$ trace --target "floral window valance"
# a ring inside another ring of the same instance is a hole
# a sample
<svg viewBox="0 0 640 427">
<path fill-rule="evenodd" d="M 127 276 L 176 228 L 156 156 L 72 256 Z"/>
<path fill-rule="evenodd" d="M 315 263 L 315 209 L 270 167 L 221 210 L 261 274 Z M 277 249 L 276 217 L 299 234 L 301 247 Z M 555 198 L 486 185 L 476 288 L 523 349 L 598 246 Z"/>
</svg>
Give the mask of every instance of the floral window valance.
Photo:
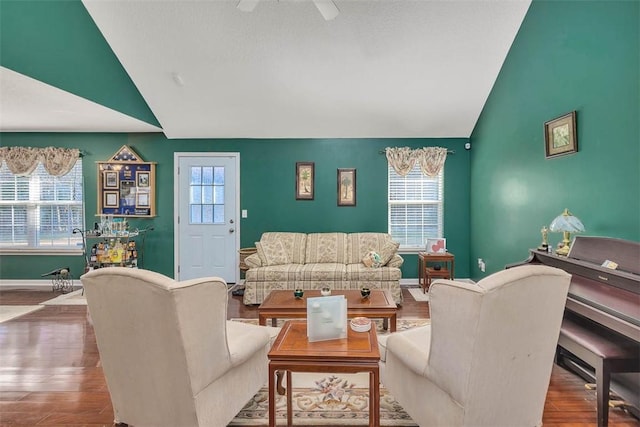
<svg viewBox="0 0 640 427">
<path fill-rule="evenodd" d="M 435 176 L 439 174 L 446 160 L 447 152 L 447 148 L 437 147 L 425 147 L 417 149 L 411 149 L 408 147 L 386 147 L 385 152 L 388 162 L 394 169 L 398 175 L 405 176 L 409 173 L 417 162 L 423 174 L 430 176 Z"/>
<path fill-rule="evenodd" d="M 26 176 L 31 174 L 35 170 L 39 163 L 42 163 L 46 171 L 53 176 L 61 176 L 65 175 L 72 169 L 80 155 L 80 149 L 72 149 L 52 147 L 41 148 L 23 147 L 0 147 L 0 163 L 5 162 L 13 175 Z"/>
</svg>

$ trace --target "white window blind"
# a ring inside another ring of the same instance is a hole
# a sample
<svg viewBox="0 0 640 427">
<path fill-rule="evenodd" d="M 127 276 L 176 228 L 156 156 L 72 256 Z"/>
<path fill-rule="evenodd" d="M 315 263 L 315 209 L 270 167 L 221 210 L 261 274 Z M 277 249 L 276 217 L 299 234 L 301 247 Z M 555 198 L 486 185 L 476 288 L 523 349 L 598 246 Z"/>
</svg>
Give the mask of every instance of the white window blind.
<svg viewBox="0 0 640 427">
<path fill-rule="evenodd" d="M 61 251 L 82 249 L 81 233 L 73 234 L 73 228 L 84 229 L 84 209 L 82 160 L 78 159 L 72 170 L 64 176 L 56 177 L 48 174 L 41 163 L 30 176 L 17 176 L 11 173 L 4 162 L 0 167 L 0 251 Z"/>
<path fill-rule="evenodd" d="M 417 164 L 406 177 L 398 175 L 392 167 L 388 165 L 388 220 L 389 232 L 395 241 L 400 243 L 400 248 L 410 250 L 424 250 L 426 238 L 443 238 L 444 169 L 435 177 L 430 177 L 423 174 Z"/>
</svg>

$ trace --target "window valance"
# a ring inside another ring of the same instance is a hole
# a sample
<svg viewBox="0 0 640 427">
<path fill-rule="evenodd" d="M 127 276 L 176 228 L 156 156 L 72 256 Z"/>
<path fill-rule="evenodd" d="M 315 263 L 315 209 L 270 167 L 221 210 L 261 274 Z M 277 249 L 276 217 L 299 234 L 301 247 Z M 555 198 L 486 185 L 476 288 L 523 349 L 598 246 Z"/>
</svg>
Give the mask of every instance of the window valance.
<svg viewBox="0 0 640 427">
<path fill-rule="evenodd" d="M 22 176 L 26 176 L 31 174 L 35 170 L 39 163 L 42 163 L 46 171 L 53 176 L 62 176 L 67 174 L 73 167 L 80 155 L 80 149 L 74 149 L 51 147 L 42 148 L 24 147 L 0 147 L 0 163 L 5 162 L 10 171 L 15 175 Z"/>
<path fill-rule="evenodd" d="M 398 175 L 405 176 L 409 173 L 417 162 L 423 174 L 430 176 L 437 176 L 440 172 L 445 163 L 448 152 L 446 148 L 438 147 L 425 147 L 417 149 L 411 149 L 408 147 L 386 147 L 385 152 L 388 162 L 394 169 Z"/>
</svg>

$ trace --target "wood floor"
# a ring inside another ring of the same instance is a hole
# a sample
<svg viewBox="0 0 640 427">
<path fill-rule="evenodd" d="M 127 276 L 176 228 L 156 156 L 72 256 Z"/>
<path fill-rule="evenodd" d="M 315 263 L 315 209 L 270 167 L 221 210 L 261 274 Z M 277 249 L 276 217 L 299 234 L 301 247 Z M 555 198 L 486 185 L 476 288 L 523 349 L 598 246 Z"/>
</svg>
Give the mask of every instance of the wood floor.
<svg viewBox="0 0 640 427">
<path fill-rule="evenodd" d="M 108 392 L 101 367 L 93 330 L 86 319 L 86 306 L 45 306 L 45 308 L 0 324 L 0 426 L 112 426 L 113 414 Z M 583 427 L 596 425 L 595 391 L 586 390 L 581 379 L 558 367 L 554 366 L 544 411 L 543 422 L 545 427 Z M 0 305 L 34 305 L 54 297 L 51 292 L 22 290 L 0 291 Z M 405 303 L 399 311 L 399 318 L 425 318 L 429 316 L 428 304 L 415 302 L 407 290 L 403 288 Z M 257 308 L 243 306 L 240 297 L 231 297 L 229 303 L 228 318 L 257 318 Z M 611 409 L 609 425 L 613 427 L 640 427 L 638 420 L 620 409 Z"/>
</svg>

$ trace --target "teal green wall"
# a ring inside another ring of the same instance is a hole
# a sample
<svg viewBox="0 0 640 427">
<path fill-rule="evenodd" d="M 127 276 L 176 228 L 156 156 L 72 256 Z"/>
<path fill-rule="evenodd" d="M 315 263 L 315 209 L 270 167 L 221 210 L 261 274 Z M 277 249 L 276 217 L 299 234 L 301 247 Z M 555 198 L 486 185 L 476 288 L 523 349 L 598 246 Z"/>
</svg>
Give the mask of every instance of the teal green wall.
<svg viewBox="0 0 640 427">
<path fill-rule="evenodd" d="M 525 260 L 529 248 L 537 247 L 541 240 L 540 229 L 566 208 L 583 221 L 588 235 L 640 240 L 640 154 L 639 111 L 640 3 L 636 1 L 535 1 L 529 10 L 472 135 L 471 184 L 471 243 L 472 277 L 481 277 L 474 260 L 481 257 L 487 262 L 487 274 L 504 268 L 505 264 Z M 578 154 L 546 160 L 544 154 L 543 122 L 573 110 L 577 111 Z M 556 245 L 561 236 L 550 232 L 550 241 Z"/>
<path fill-rule="evenodd" d="M 436 145 L 456 151 L 445 162 L 445 235 L 448 247 L 456 256 L 458 277 L 468 277 L 469 193 L 469 153 L 463 147 L 467 139 L 409 139 L 219 140 L 167 140 L 162 134 L 97 134 L 1 133 L 0 144 L 7 146 L 52 146 L 80 148 L 84 153 L 83 162 L 85 182 L 87 228 L 95 222 L 96 204 L 96 162 L 108 160 L 122 145 L 128 145 L 146 161 L 157 162 L 156 183 L 157 217 L 152 219 L 131 219 L 131 226 L 142 228 L 153 225 L 155 230 L 147 234 L 145 245 L 144 267 L 173 277 L 173 235 L 174 231 L 173 204 L 173 152 L 240 152 L 241 209 L 248 209 L 248 218 L 241 220 L 241 247 L 253 246 L 264 231 L 325 232 L 329 231 L 358 232 L 387 232 L 387 161 L 381 150 L 387 146 L 407 146 L 415 148 Z M 42 256 L 1 256 L 0 275 L 3 279 L 33 279 L 54 268 L 69 264 L 73 271 L 82 271 L 82 257 Z M 315 199 L 311 201 L 295 201 L 295 163 L 299 161 L 315 162 Z M 337 168 L 357 168 L 357 203 L 355 207 L 337 207 Z M 404 254 L 403 278 L 417 278 L 416 254 Z"/>
</svg>

